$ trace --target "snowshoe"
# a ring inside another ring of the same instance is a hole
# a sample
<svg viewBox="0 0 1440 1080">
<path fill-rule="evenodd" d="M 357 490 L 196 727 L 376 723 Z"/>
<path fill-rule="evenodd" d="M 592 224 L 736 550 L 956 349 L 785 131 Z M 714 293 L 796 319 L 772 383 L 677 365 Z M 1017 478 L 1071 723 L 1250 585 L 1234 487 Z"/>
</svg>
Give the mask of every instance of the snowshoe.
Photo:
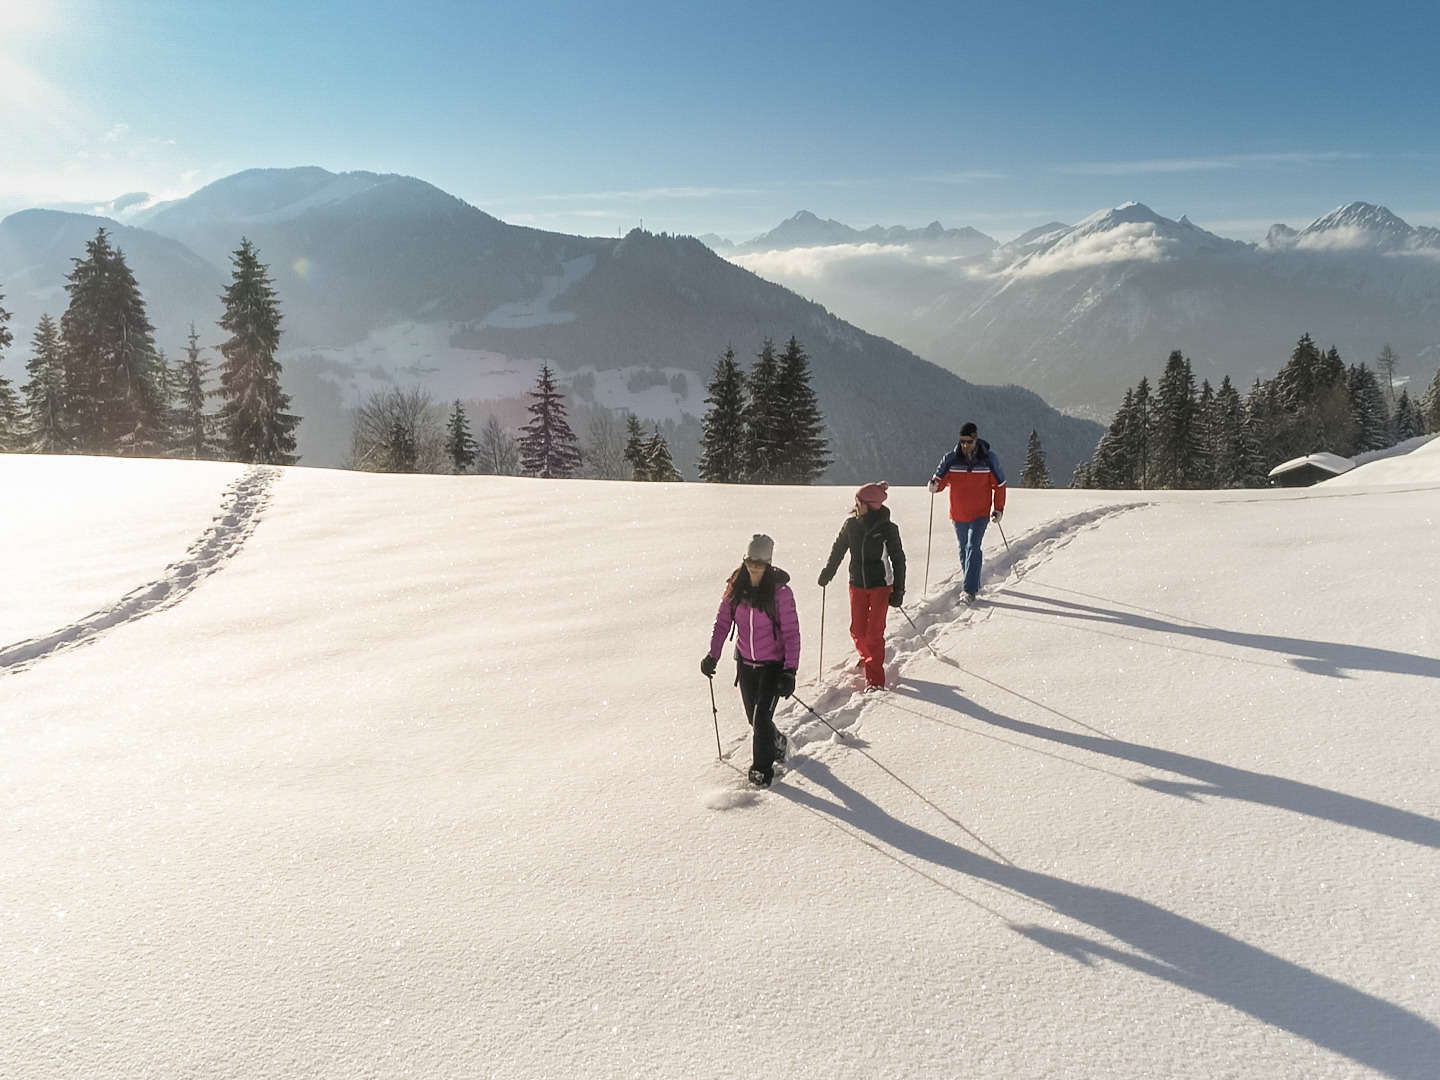
<svg viewBox="0 0 1440 1080">
<path fill-rule="evenodd" d="M 748 775 L 749 782 L 757 787 L 768 788 L 772 782 L 773 774 L 770 772 L 756 768 L 750 768 Z"/>
<path fill-rule="evenodd" d="M 775 757 L 774 759 L 776 763 L 784 763 L 786 759 L 788 751 L 788 739 L 786 735 L 777 732 L 775 743 Z"/>
</svg>

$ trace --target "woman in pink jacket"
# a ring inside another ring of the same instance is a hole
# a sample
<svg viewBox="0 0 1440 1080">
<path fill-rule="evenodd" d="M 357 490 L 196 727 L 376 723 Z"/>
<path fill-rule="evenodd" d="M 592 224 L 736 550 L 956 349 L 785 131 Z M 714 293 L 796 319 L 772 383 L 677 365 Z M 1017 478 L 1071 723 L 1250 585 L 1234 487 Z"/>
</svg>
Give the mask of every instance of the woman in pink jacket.
<svg viewBox="0 0 1440 1080">
<path fill-rule="evenodd" d="M 774 541 L 761 533 L 753 535 L 742 564 L 730 575 L 716 616 L 709 650 L 699 665 L 706 678 L 713 678 L 725 640 L 734 629 L 738 684 L 747 718 L 753 728 L 752 765 L 749 771 L 749 781 L 764 788 L 772 782 L 775 762 L 784 762 L 788 741 L 774 727 L 773 714 L 779 698 L 789 697 L 794 691 L 799 661 L 800 637 L 796 607 L 787 572 L 772 565 Z"/>
</svg>

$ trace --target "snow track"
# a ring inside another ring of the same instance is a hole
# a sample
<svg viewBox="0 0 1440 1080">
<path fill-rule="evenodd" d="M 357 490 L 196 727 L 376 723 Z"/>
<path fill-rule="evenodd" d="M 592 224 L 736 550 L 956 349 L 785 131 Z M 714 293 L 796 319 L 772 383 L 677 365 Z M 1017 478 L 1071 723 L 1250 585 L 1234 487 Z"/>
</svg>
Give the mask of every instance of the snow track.
<svg viewBox="0 0 1440 1080">
<path fill-rule="evenodd" d="M 959 572 L 938 582 L 920 604 L 902 609 L 906 614 L 892 613 L 886 641 L 894 656 L 886 666 L 887 683 L 897 683 L 899 671 L 916 654 L 934 651 L 932 640 L 947 629 L 986 620 L 990 613 L 982 598 L 975 607 L 958 604 Z M 1053 520 L 1010 541 L 998 554 L 992 551 L 986 554 L 983 578 L 986 583 L 1010 578 L 1012 572 L 1018 577 L 1043 564 L 1078 535 L 1119 514 L 1151 505 L 1145 501 L 1099 507 Z M 845 661 L 829 668 L 827 684 L 810 704 L 842 733 L 854 726 L 871 698 L 862 693 L 864 679 L 855 674 L 853 654 L 847 653 Z M 835 740 L 835 734 L 797 705 L 777 715 L 777 725 L 794 728 L 790 735 L 792 753 L 815 741 Z M 810 699 L 802 685 L 798 697 Z M 940 654 L 934 654 L 947 663 L 955 663 Z M 837 675 L 846 685 L 835 685 Z"/>
<path fill-rule="evenodd" d="M 0 647 L 0 673 L 15 673 L 62 651 L 90 643 L 113 629 L 169 607 L 183 600 L 207 577 L 225 566 L 239 551 L 259 523 L 280 470 L 267 467 L 252 467 L 225 490 L 219 512 L 212 525 L 189 546 L 184 557 L 168 566 L 158 579 L 133 589 L 121 599 L 47 635 Z"/>
</svg>

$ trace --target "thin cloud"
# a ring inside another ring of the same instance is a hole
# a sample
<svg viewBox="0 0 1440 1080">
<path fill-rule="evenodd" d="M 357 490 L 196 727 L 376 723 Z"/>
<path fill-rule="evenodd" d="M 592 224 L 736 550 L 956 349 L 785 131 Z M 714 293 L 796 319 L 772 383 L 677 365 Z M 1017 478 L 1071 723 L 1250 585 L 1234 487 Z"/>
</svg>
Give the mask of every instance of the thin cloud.
<svg viewBox="0 0 1440 1080">
<path fill-rule="evenodd" d="M 1350 152 L 1291 152 L 1226 155 L 1203 157 L 1152 159 L 1108 162 L 1079 162 L 1054 166 L 1053 171 L 1062 175 L 1083 176 L 1116 176 L 1183 173 L 1251 168 L 1298 167 L 1367 159 L 1370 155 Z"/>
<path fill-rule="evenodd" d="M 1150 222 L 1127 223 L 1102 232 L 1063 241 L 1047 251 L 1024 260 L 1009 272 L 1011 276 L 1020 279 L 1041 277 L 1063 272 L 1103 265 L 1131 262 L 1156 263 L 1170 261 L 1174 256 L 1174 242 L 1156 233 L 1155 226 Z"/>
<path fill-rule="evenodd" d="M 569 201 L 592 201 L 615 200 L 630 202 L 666 199 L 701 199 L 730 196 L 751 196 L 763 193 L 759 190 L 751 188 L 689 187 L 682 186 L 581 193 L 564 193 L 537 195 L 535 200 L 552 202 Z"/>
</svg>

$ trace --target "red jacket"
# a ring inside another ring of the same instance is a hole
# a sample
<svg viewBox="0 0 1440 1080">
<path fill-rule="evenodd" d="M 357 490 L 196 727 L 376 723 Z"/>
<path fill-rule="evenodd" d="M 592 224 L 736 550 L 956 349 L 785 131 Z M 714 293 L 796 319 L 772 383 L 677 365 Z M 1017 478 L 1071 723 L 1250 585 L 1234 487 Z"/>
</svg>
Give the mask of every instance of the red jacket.
<svg viewBox="0 0 1440 1080">
<path fill-rule="evenodd" d="M 952 521 L 965 522 L 989 516 L 992 508 L 998 512 L 1004 509 L 1006 498 L 1006 482 L 1002 468 L 985 440 L 977 440 L 973 460 L 967 460 L 958 445 L 942 458 L 934 474 L 934 481 L 941 490 L 948 487 L 950 494 L 950 517 Z"/>
</svg>

